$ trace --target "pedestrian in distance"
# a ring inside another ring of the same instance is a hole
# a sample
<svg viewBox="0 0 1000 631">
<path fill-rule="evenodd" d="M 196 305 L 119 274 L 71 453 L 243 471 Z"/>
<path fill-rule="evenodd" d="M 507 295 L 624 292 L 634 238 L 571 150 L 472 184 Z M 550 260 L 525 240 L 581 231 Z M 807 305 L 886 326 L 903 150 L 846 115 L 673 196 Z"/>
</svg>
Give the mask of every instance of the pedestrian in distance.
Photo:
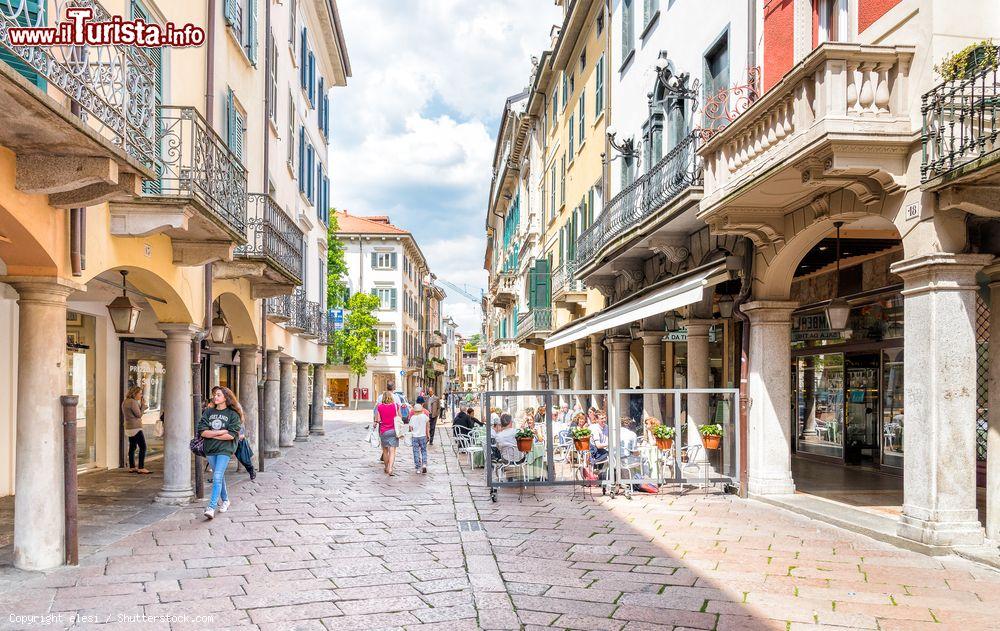
<svg viewBox="0 0 1000 631">
<path fill-rule="evenodd" d="M 435 395 L 433 388 L 428 389 L 427 412 L 429 420 L 428 443 L 433 446 L 437 422 L 440 416 L 442 407 L 440 398 Z"/>
<path fill-rule="evenodd" d="M 121 407 L 125 433 L 128 438 L 129 447 L 128 454 L 130 473 L 150 474 L 149 470 L 145 469 L 144 464 L 147 447 L 144 435 L 142 418 L 148 407 L 143 395 L 141 386 L 134 386 L 129 389 Z M 138 467 L 136 467 L 135 454 L 138 449 Z"/>
<path fill-rule="evenodd" d="M 426 411 L 421 404 L 416 404 L 410 418 L 409 429 L 411 437 L 412 451 L 414 460 L 415 472 L 427 474 L 428 456 L 427 448 L 428 440 L 428 431 L 429 417 Z"/>
<path fill-rule="evenodd" d="M 390 476 L 395 476 L 393 469 L 396 452 L 399 442 L 399 438 L 396 434 L 395 427 L 395 419 L 399 414 L 399 407 L 395 402 L 392 392 L 388 391 L 383 393 L 380 404 L 375 407 L 379 425 L 378 429 L 382 450 L 382 461 L 384 465 L 384 472 Z"/>
<path fill-rule="evenodd" d="M 212 492 L 204 514 L 207 519 L 214 519 L 217 505 L 219 512 L 227 512 L 230 502 L 226 485 L 225 476 L 229 461 L 233 457 L 244 420 L 243 411 L 234 393 L 226 387 L 216 386 L 212 389 L 212 405 L 204 410 L 197 427 L 197 432 L 204 440 L 204 451 L 212 470 Z"/>
</svg>

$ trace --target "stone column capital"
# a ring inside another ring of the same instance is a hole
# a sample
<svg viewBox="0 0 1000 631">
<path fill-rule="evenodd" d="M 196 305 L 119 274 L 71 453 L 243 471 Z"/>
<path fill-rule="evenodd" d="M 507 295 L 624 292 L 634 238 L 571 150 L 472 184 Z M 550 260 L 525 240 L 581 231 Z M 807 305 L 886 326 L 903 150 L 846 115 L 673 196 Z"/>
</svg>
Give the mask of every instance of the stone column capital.
<svg viewBox="0 0 1000 631">
<path fill-rule="evenodd" d="M 158 323 L 157 328 L 165 334 L 169 340 L 190 340 L 198 333 L 202 331 L 201 327 L 191 323 Z"/>
<path fill-rule="evenodd" d="M 605 345 L 609 350 L 621 352 L 622 351 L 628 351 L 631 344 L 631 338 L 615 336 L 617 337 L 609 337 L 605 339 Z"/>
<path fill-rule="evenodd" d="M 640 333 L 644 347 L 653 346 L 658 346 L 662 344 L 665 333 L 664 331 L 657 331 L 643 331 Z"/>
<path fill-rule="evenodd" d="M 249 345 L 240 345 L 234 346 L 242 355 L 246 353 L 251 353 L 255 355 L 260 351 L 260 347 L 254 343 Z"/>
<path fill-rule="evenodd" d="M 602 343 L 605 336 L 606 335 L 602 332 L 598 333 L 594 333 L 589 336 L 591 343 L 598 346 Z"/>
<path fill-rule="evenodd" d="M 904 282 L 903 296 L 929 291 L 952 291 L 975 290 L 977 286 L 975 275 L 994 260 L 993 254 L 965 254 L 933 253 L 913 257 L 894 263 L 890 266 L 890 272 L 901 277 Z"/>
<path fill-rule="evenodd" d="M 29 301 L 53 304 L 64 304 L 67 297 L 76 291 L 86 291 L 86 285 L 67 279 L 56 277 L 30 276 L 0 276 L 0 282 L 11 285 L 19 294 L 19 301 Z"/>
<path fill-rule="evenodd" d="M 790 325 L 792 312 L 798 307 L 798 303 L 793 301 L 771 300 L 757 300 L 745 304 L 740 308 L 750 319 L 752 325 Z"/>
<path fill-rule="evenodd" d="M 300 369 L 307 368 L 312 365 L 311 363 L 303 360 L 294 360 L 294 365 L 295 363 L 296 367 Z"/>
<path fill-rule="evenodd" d="M 574 341 L 574 346 L 577 353 L 582 353 L 586 351 L 589 341 L 587 338 L 582 338 Z"/>
<path fill-rule="evenodd" d="M 682 325 L 686 328 L 688 338 L 695 337 L 707 337 L 712 326 L 721 322 L 721 320 L 690 318 L 682 321 Z"/>
<path fill-rule="evenodd" d="M 990 287 L 1000 287 L 1000 257 L 994 258 L 993 262 L 985 267 L 982 271 L 990 280 Z"/>
<path fill-rule="evenodd" d="M 279 358 L 280 363 L 284 366 L 291 365 L 295 360 L 293 357 L 285 355 L 280 355 Z"/>
</svg>

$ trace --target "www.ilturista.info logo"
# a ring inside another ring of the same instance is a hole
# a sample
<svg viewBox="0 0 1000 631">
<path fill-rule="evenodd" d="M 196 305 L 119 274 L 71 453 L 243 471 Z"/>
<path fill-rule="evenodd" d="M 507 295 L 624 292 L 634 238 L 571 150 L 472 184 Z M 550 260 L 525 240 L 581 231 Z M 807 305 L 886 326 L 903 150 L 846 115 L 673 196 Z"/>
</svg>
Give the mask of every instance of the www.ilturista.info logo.
<svg viewBox="0 0 1000 631">
<path fill-rule="evenodd" d="M 94 45 L 120 45 L 146 47 L 194 47 L 202 45 L 206 39 L 204 29 L 188 23 L 182 26 L 169 22 L 162 25 L 141 20 L 126 20 L 119 16 L 112 16 L 109 21 L 94 22 L 92 7 L 70 7 L 66 9 L 66 20 L 50 27 L 8 27 L 8 43 L 13 46 L 71 46 Z"/>
</svg>

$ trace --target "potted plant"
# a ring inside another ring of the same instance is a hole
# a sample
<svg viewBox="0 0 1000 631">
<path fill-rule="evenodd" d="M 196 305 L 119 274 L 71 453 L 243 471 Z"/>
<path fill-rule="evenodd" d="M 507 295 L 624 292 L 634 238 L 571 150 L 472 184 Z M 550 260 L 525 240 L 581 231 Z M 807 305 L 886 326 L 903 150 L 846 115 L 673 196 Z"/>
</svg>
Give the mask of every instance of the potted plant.
<svg viewBox="0 0 1000 631">
<path fill-rule="evenodd" d="M 574 443 L 574 447 L 576 451 L 590 451 L 590 442 L 591 432 L 589 428 L 585 427 L 574 427 L 569 430 Z"/>
<path fill-rule="evenodd" d="M 519 452 L 527 453 L 531 451 L 534 441 L 534 432 L 529 428 L 521 428 L 516 431 L 515 436 Z"/>
<path fill-rule="evenodd" d="M 719 448 L 721 439 L 724 433 L 723 428 L 721 424 L 707 424 L 699 426 L 698 430 L 702 438 L 702 442 L 705 448 L 713 450 Z"/>
<path fill-rule="evenodd" d="M 675 433 L 674 428 L 661 424 L 657 424 L 652 430 L 652 434 L 656 441 L 657 448 L 662 451 L 665 451 L 671 449 Z"/>
<path fill-rule="evenodd" d="M 944 57 L 939 64 L 934 67 L 935 71 L 946 81 L 964 80 L 973 78 L 978 73 L 984 70 L 996 69 L 1000 60 L 998 53 L 998 47 L 990 40 L 983 40 L 969 45 L 957 52 Z"/>
</svg>

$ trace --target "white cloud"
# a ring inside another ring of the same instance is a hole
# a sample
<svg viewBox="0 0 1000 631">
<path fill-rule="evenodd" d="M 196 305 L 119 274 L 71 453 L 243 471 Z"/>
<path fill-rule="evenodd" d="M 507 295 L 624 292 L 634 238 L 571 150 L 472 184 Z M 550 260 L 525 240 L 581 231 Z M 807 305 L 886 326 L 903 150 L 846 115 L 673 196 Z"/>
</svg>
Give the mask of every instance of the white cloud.
<svg viewBox="0 0 1000 631">
<path fill-rule="evenodd" d="M 550 27 L 561 20 L 561 9 L 544 0 L 353 0 L 339 3 L 354 76 L 332 95 L 331 197 L 334 205 L 357 214 L 388 214 L 394 223 L 413 233 L 436 275 L 458 285 L 469 285 L 475 295 L 488 278 L 482 267 L 485 247 L 484 223 L 497 124 L 506 98 L 527 87 L 532 59 L 548 47 Z M 478 308 L 450 290 L 445 309 L 467 334 L 479 332 Z"/>
</svg>

